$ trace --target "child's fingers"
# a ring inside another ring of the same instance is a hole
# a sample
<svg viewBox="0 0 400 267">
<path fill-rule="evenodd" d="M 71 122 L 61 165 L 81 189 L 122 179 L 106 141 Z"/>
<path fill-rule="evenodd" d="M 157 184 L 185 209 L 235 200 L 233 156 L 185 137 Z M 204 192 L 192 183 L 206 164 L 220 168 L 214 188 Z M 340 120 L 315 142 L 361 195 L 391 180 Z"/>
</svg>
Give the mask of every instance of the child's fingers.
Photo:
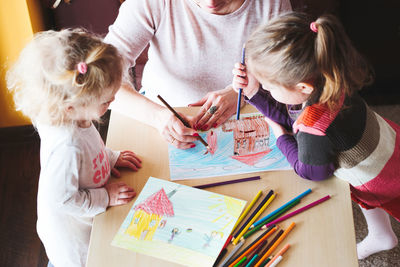
<svg viewBox="0 0 400 267">
<path fill-rule="evenodd" d="M 126 161 L 135 165 L 136 169 L 141 167 L 141 162 L 138 158 L 130 156 L 128 156 L 127 158 L 126 156 Z"/>
<path fill-rule="evenodd" d="M 122 155 L 124 156 L 128 156 L 133 157 L 139 162 L 141 162 L 141 160 L 134 152 L 130 151 L 124 151 L 120 153 L 124 154 Z"/>
<path fill-rule="evenodd" d="M 236 69 L 245 70 L 245 65 L 244 65 L 239 62 L 235 63 L 234 65 Z"/>
<path fill-rule="evenodd" d="M 135 197 L 136 196 L 136 192 L 132 191 L 127 191 L 129 192 L 120 192 L 118 196 L 118 199 L 131 199 Z"/>
<path fill-rule="evenodd" d="M 239 76 L 235 76 L 233 79 L 233 80 L 235 83 L 247 86 L 248 82 L 249 81 L 245 78 Z"/>
<path fill-rule="evenodd" d="M 114 175 L 114 176 L 119 178 L 120 176 L 121 178 L 121 175 L 119 171 L 115 168 L 112 168 L 111 171 L 112 175 Z"/>
<path fill-rule="evenodd" d="M 119 193 L 133 191 L 135 190 L 131 187 L 122 182 L 122 183 L 118 185 L 119 187 L 118 189 Z"/>
<path fill-rule="evenodd" d="M 116 201 L 116 205 L 123 205 L 129 203 L 129 201 L 132 199 L 127 199 L 123 198 L 125 199 L 119 199 Z"/>
<path fill-rule="evenodd" d="M 137 162 L 138 165 L 135 164 L 128 160 L 123 160 L 119 165 L 119 167 L 125 167 L 130 169 L 134 171 L 138 171 L 138 167 L 141 167 L 140 163 Z"/>
<path fill-rule="evenodd" d="M 244 77 L 248 74 L 244 71 L 239 69 L 233 69 L 232 71 L 232 75 L 233 74 L 236 76 L 240 76 Z"/>
</svg>

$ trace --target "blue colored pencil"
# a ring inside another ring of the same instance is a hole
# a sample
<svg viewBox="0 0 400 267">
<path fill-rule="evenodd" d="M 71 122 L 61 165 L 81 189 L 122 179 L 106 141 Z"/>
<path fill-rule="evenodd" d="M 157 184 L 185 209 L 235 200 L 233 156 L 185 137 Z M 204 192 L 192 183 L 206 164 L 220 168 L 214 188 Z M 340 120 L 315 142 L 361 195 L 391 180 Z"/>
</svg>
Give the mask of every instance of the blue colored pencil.
<svg viewBox="0 0 400 267">
<path fill-rule="evenodd" d="M 249 267 L 252 266 L 256 259 L 257 259 L 258 255 L 259 254 L 255 254 L 245 267 Z"/>
<path fill-rule="evenodd" d="M 240 118 L 240 114 L 241 100 L 243 89 L 241 88 L 239 88 L 238 96 L 237 109 L 237 114 L 236 119 L 239 120 Z M 245 62 L 245 47 L 244 45 L 242 49 L 242 53 L 241 64 L 243 64 L 244 66 Z"/>
<path fill-rule="evenodd" d="M 255 222 L 250 228 L 251 229 L 261 224 L 276 214 L 290 205 L 297 200 L 302 198 L 308 194 L 312 192 L 312 191 L 313 190 L 309 189 L 304 192 L 288 202 L 277 209 L 273 211 L 264 217 Z"/>
</svg>

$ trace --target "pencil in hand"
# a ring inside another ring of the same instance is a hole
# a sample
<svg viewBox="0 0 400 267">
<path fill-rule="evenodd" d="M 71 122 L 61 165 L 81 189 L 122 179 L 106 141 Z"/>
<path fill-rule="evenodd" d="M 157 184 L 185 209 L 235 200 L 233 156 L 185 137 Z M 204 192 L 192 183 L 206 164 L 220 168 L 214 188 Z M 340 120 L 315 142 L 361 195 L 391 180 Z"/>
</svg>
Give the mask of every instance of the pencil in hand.
<svg viewBox="0 0 400 267">
<path fill-rule="evenodd" d="M 160 95 L 157 95 L 158 99 L 176 116 L 184 125 L 184 126 L 188 128 L 192 128 L 190 124 L 179 115 L 179 113 L 174 110 Z M 203 138 L 199 135 L 197 137 L 198 139 L 206 148 L 208 150 L 210 149 L 209 146 Z"/>
<path fill-rule="evenodd" d="M 241 99 L 243 90 L 242 88 L 239 88 L 238 97 L 237 105 L 236 120 L 239 120 L 240 118 Z M 245 65 L 245 45 L 243 45 L 242 52 L 241 64 Z"/>
</svg>

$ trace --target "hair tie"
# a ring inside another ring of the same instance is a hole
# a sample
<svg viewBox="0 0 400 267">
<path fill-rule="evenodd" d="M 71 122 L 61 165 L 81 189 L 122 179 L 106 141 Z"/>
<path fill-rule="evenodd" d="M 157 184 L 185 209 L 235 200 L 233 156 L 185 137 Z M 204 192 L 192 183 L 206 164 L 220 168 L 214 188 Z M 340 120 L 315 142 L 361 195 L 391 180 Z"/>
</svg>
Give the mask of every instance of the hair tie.
<svg viewBox="0 0 400 267">
<path fill-rule="evenodd" d="M 312 31 L 316 33 L 318 32 L 318 30 L 316 22 L 311 22 L 310 25 L 311 32 Z"/>
<path fill-rule="evenodd" d="M 79 62 L 77 65 L 77 69 L 80 74 L 85 74 L 87 71 L 87 64 L 84 62 Z"/>
</svg>

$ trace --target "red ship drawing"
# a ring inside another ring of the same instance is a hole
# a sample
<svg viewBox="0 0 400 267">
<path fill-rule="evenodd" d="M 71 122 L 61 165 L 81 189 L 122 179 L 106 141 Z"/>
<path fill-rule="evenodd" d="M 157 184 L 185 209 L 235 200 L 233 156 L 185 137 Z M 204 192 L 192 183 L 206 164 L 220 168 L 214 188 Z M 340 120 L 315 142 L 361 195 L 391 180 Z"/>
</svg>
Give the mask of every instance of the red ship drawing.
<svg viewBox="0 0 400 267">
<path fill-rule="evenodd" d="M 266 155 L 271 152 L 269 145 L 269 141 L 270 135 L 269 128 L 267 123 L 262 115 L 258 115 L 256 116 L 246 117 L 239 120 L 232 119 L 223 124 L 222 129 L 224 132 L 228 132 L 233 131 L 234 145 L 234 155 L 230 157 L 245 164 L 253 166 L 261 159 Z"/>
</svg>

